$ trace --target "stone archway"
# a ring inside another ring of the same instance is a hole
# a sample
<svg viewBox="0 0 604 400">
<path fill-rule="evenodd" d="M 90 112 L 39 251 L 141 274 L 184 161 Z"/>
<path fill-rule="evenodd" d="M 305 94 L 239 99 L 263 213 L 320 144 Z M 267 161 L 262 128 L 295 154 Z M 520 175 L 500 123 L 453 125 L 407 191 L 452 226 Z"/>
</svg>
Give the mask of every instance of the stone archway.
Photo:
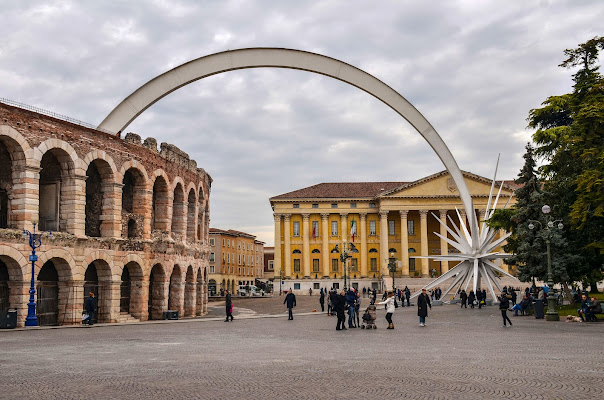
<svg viewBox="0 0 604 400">
<path fill-rule="evenodd" d="M 474 249 L 478 245 L 477 238 L 478 227 L 471 196 L 457 162 L 440 136 L 429 122 L 415 107 L 396 91 L 369 73 L 336 59 L 314 53 L 294 49 L 274 48 L 247 48 L 227 51 L 213 54 L 190 61 L 154 78 L 136 90 L 119 104 L 101 123 L 97 128 L 120 133 L 135 119 L 149 107 L 168 94 L 188 84 L 206 77 L 229 71 L 254 68 L 282 68 L 302 70 L 327 76 L 342 81 L 358 88 L 377 98 L 391 108 L 412 125 L 434 150 L 450 174 L 456 185 L 470 224 Z"/>
</svg>

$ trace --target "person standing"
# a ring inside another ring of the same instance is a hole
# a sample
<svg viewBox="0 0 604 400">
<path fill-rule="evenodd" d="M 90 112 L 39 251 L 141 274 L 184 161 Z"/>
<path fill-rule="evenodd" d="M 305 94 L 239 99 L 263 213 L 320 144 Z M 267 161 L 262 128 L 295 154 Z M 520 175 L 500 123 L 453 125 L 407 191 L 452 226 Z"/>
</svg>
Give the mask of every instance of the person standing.
<svg viewBox="0 0 604 400">
<path fill-rule="evenodd" d="M 467 308 L 468 295 L 466 294 L 465 289 L 461 291 L 460 296 L 461 304 L 461 308 Z"/>
<path fill-rule="evenodd" d="M 468 302 L 470 305 L 473 310 L 475 306 L 476 297 L 475 294 L 473 290 L 471 290 L 468 297 Z"/>
<path fill-rule="evenodd" d="M 284 302 L 285 305 L 287 302 L 287 306 L 289 315 L 288 320 L 293 320 L 293 309 L 296 305 L 296 300 L 295 296 L 291 290 L 286 296 Z"/>
<path fill-rule="evenodd" d="M 374 305 L 376 301 L 377 296 L 377 292 L 375 288 L 374 288 L 372 292 L 372 299 L 371 304 Z"/>
<path fill-rule="evenodd" d="M 312 288 L 309 288 L 309 296 L 312 296 Z"/>
<path fill-rule="evenodd" d="M 367 297 L 366 296 L 367 291 L 366 287 L 363 287 L 363 298 Z"/>
<path fill-rule="evenodd" d="M 394 293 L 391 291 L 387 293 L 387 299 L 377 304 L 380 305 L 385 304 L 386 310 L 386 317 L 385 317 L 388 323 L 389 324 L 387 329 L 394 329 L 394 326 L 392 320 L 392 316 L 395 310 L 395 306 L 394 304 L 395 302 Z"/>
<path fill-rule="evenodd" d="M 225 300 L 226 316 L 225 322 L 228 322 L 230 317 L 230 321 L 233 321 L 233 317 L 232 313 L 233 309 L 232 301 L 230 292 L 227 290 L 225 290 L 225 294 L 226 296 Z"/>
<path fill-rule="evenodd" d="M 486 289 L 483 289 L 482 292 L 482 301 L 484 302 L 483 306 L 487 306 L 486 305 L 487 296 Z"/>
<path fill-rule="evenodd" d="M 482 292 L 479 288 L 476 293 L 476 296 L 479 308 L 480 310 L 482 307 L 482 300 L 483 300 L 482 296 Z"/>
<path fill-rule="evenodd" d="M 511 321 L 507 315 L 507 312 L 510 305 L 510 303 L 509 298 L 512 296 L 508 296 L 506 292 L 503 292 L 500 297 L 499 302 L 500 300 L 499 309 L 500 309 L 503 320 L 503 326 L 505 329 L 506 325 L 506 321 L 508 322 L 510 327 L 512 326 L 512 322 Z"/>
<path fill-rule="evenodd" d="M 321 312 L 322 312 L 326 311 L 324 309 L 325 298 L 324 293 L 321 289 L 319 301 L 321 306 Z"/>
<path fill-rule="evenodd" d="M 405 295 L 407 306 L 408 307 L 410 307 L 410 290 L 406 285 L 405 290 Z"/>
<path fill-rule="evenodd" d="M 95 307 L 95 303 L 94 294 L 93 292 L 89 292 L 89 296 L 86 300 L 85 305 L 85 309 L 88 315 L 86 319 L 83 322 L 84 324 L 93 325 L 93 319 Z"/>
<path fill-rule="evenodd" d="M 358 327 L 362 326 L 360 324 L 360 315 L 359 317 L 360 311 L 361 301 L 360 292 L 357 292 L 356 295 L 357 296 L 356 301 L 355 307 L 356 321 L 356 326 Z"/>
<path fill-rule="evenodd" d="M 422 288 L 422 293 L 418 297 L 417 303 L 418 307 L 418 314 L 420 322 L 420 326 L 424 327 L 426 324 L 426 319 L 428 315 L 428 306 L 431 310 L 431 304 L 430 299 L 425 288 Z"/>
<path fill-rule="evenodd" d="M 355 328 L 355 309 L 356 295 L 352 289 L 348 289 L 350 290 L 347 292 L 345 297 L 348 310 L 348 328 Z"/>
<path fill-rule="evenodd" d="M 346 301 L 343 289 L 340 293 L 334 296 L 334 302 L 333 306 L 335 309 L 337 316 L 337 325 L 336 330 L 348 330 L 345 326 L 345 313 Z"/>
<path fill-rule="evenodd" d="M 328 310 L 327 312 L 328 316 L 332 316 L 334 312 L 334 291 L 332 290 L 331 289 L 328 293 L 328 298 L 327 302 L 328 306 Z"/>
</svg>

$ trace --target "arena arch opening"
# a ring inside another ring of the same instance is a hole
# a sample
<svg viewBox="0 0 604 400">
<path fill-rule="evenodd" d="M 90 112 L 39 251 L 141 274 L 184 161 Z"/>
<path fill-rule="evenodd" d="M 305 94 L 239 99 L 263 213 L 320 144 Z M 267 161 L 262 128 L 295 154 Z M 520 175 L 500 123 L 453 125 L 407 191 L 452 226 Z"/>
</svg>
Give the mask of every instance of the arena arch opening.
<svg viewBox="0 0 604 400">
<path fill-rule="evenodd" d="M 440 136 L 424 116 L 408 101 L 396 91 L 369 73 L 339 60 L 319 54 L 294 49 L 276 48 L 245 48 L 211 54 L 185 63 L 150 80 L 122 101 L 99 125 L 99 129 L 120 133 L 135 119 L 148 108 L 163 97 L 188 84 L 207 77 L 225 72 L 243 69 L 260 68 L 281 68 L 301 70 L 324 75 L 345 82 L 366 92 L 386 104 L 412 125 L 434 150 L 455 182 L 469 222 L 473 246 L 477 247 L 478 222 L 473 212 L 473 202 L 461 171 L 454 157 Z"/>
</svg>

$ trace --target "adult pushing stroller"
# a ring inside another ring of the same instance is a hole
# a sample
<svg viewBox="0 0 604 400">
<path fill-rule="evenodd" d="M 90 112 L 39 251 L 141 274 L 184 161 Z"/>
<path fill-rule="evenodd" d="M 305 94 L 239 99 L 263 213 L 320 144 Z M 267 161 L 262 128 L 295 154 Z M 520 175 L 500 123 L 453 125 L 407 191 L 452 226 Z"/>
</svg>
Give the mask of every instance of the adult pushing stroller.
<svg viewBox="0 0 604 400">
<path fill-rule="evenodd" d="M 376 306 L 374 305 L 369 305 L 365 311 L 362 318 L 363 322 L 361 326 L 362 329 L 366 329 L 364 328 L 371 329 L 377 329 L 377 326 L 375 325 L 376 315 Z"/>
</svg>

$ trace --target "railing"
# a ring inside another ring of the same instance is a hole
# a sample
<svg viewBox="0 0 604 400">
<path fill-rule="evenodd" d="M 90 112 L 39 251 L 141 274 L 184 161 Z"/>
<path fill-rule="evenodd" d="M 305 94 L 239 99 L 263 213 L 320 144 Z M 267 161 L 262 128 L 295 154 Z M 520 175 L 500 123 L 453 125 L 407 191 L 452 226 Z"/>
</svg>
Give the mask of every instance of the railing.
<svg viewBox="0 0 604 400">
<path fill-rule="evenodd" d="M 17 107 L 61 120 L 91 129 L 99 131 L 115 136 L 115 133 L 104 129 L 100 129 L 95 125 L 88 123 L 66 116 L 50 111 L 33 106 L 18 102 L 8 99 L 0 97 L 0 102 L 9 105 Z"/>
</svg>

